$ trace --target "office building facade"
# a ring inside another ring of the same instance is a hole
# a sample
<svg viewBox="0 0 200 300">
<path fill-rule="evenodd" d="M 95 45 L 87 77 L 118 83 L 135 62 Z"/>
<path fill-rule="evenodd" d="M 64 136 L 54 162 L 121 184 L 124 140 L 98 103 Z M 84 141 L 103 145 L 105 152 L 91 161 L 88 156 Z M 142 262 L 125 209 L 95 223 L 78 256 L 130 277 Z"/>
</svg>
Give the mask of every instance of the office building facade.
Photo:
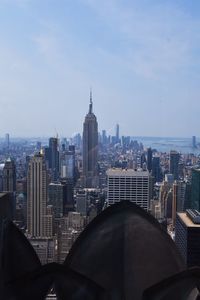
<svg viewBox="0 0 200 300">
<path fill-rule="evenodd" d="M 64 185 L 60 183 L 50 183 L 48 187 L 48 204 L 51 205 L 52 205 L 53 213 L 54 217 L 56 218 L 60 218 L 63 216 L 64 210 Z"/>
<path fill-rule="evenodd" d="M 175 238 L 175 242 L 184 260 L 188 267 L 200 266 L 200 214 L 198 211 L 194 210 L 186 210 L 186 212 L 179 213 L 178 212 L 176 217 Z"/>
<path fill-rule="evenodd" d="M 108 188 L 107 195 L 109 206 L 117 202 L 128 200 L 135 203 L 140 206 L 146 210 L 150 209 L 149 208 L 150 194 L 149 190 L 150 188 L 150 176 L 148 171 L 140 170 L 136 171 L 132 169 L 110 169 L 106 172 L 107 176 L 107 184 Z"/>
<path fill-rule="evenodd" d="M 42 155 L 37 154 L 30 160 L 28 168 L 27 181 L 27 224 L 28 234 L 32 237 L 42 237 L 46 236 L 45 227 L 45 220 L 47 200 L 47 173 L 45 161 Z"/>
</svg>

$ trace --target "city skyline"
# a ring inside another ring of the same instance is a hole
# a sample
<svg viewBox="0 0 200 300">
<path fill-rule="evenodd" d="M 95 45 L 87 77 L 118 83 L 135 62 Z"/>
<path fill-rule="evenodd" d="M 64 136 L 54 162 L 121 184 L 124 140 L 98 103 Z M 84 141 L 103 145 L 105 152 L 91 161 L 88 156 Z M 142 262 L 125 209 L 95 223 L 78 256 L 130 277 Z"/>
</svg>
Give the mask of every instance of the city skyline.
<svg viewBox="0 0 200 300">
<path fill-rule="evenodd" d="M 77 132 L 81 132 L 82 122 L 87 110 L 89 87 L 93 87 L 93 99 L 100 130 L 107 128 L 110 135 L 119 122 L 121 135 L 143 136 L 186 137 L 199 134 L 196 130 L 199 126 L 199 56 L 200 39 L 197 29 L 200 24 L 199 3 L 189 3 L 185 1 L 168 1 L 154 0 L 149 3 L 145 0 L 125 1 L 116 0 L 100 2 L 93 0 L 61 1 L 58 6 L 57 1 L 9 0 L 0 0 L 0 32 L 1 36 L 0 51 L 0 63 L 1 71 L 0 80 L 1 128 L 0 137 L 8 132 L 13 136 L 52 136 L 56 131 L 62 136 L 71 136 Z"/>
</svg>

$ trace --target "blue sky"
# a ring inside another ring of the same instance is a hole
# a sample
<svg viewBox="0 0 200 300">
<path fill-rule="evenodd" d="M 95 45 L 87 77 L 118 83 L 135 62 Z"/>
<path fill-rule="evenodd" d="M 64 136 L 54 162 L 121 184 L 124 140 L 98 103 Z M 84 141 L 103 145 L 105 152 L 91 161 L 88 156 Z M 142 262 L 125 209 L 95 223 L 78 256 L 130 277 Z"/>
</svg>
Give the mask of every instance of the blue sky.
<svg viewBox="0 0 200 300">
<path fill-rule="evenodd" d="M 108 134 L 113 134 L 116 122 L 120 123 L 120 133 L 128 135 L 159 136 L 183 136 L 199 135 L 200 119 L 200 0 L 170 0 L 18 0 L 0 0 L 0 137 L 8 132 L 13 136 L 44 136 L 55 135 L 56 131 L 61 136 L 71 136 L 77 132 L 82 132 L 82 124 L 88 109 L 89 93 L 91 85 L 93 90 L 94 111 L 97 116 L 100 130 L 107 129 Z"/>
</svg>

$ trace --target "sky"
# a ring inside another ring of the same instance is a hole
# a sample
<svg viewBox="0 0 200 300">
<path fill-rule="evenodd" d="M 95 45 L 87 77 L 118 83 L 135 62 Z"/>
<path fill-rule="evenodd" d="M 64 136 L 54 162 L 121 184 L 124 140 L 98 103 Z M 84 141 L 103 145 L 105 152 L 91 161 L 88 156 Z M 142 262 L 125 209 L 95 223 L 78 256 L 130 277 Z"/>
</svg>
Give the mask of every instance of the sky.
<svg viewBox="0 0 200 300">
<path fill-rule="evenodd" d="M 12 137 L 53 136 L 57 133 L 64 137 L 70 137 L 78 132 L 82 132 L 84 117 L 88 111 L 90 87 L 93 92 L 94 113 L 96 114 L 100 131 L 105 128 L 108 134 L 114 134 L 116 123 L 120 123 L 120 135 L 143 136 L 163 136 L 188 137 L 194 135 L 200 136 L 200 0 L 174 0 L 41 0 L 0 0 L 0 137 L 9 132 Z"/>
</svg>

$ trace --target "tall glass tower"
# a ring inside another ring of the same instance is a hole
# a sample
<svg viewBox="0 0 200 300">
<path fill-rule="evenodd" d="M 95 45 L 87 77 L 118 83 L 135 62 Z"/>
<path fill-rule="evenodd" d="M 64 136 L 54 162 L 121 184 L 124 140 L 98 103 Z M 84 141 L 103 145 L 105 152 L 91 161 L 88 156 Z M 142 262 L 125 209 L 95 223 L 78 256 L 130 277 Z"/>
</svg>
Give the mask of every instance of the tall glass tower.
<svg viewBox="0 0 200 300">
<path fill-rule="evenodd" d="M 49 140 L 49 152 L 50 156 L 49 167 L 51 170 L 52 179 L 53 181 L 57 181 L 59 176 L 59 160 L 58 143 L 58 138 L 51 137 Z"/>
<path fill-rule="evenodd" d="M 98 150 L 98 125 L 96 117 L 93 111 L 92 93 L 90 90 L 90 98 L 89 111 L 85 118 L 85 120 L 83 126 L 83 183 L 84 187 L 92 188 L 98 186 L 98 170 L 97 166 Z"/>
</svg>

